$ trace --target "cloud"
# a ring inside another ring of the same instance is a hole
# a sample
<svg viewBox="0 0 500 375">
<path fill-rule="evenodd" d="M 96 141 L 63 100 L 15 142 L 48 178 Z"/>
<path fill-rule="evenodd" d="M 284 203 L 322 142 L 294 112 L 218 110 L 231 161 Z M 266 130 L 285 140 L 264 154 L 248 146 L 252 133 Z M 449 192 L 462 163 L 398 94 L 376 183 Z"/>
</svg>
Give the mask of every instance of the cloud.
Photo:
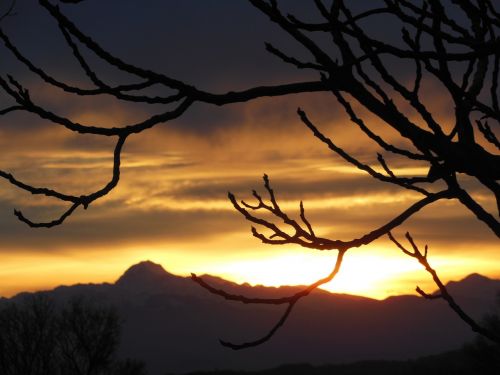
<svg viewBox="0 0 500 375">
<path fill-rule="evenodd" d="M 90 252 L 94 249 L 111 248 L 115 251 L 119 251 L 120 246 L 135 244 L 146 246 L 157 244 L 179 243 L 184 240 L 193 241 L 224 235 L 240 230 L 245 226 L 242 222 L 235 221 L 236 212 L 227 211 L 212 211 L 194 210 L 190 211 L 158 210 L 142 210 L 138 208 L 125 208 L 116 202 L 95 207 L 91 207 L 88 211 L 80 211 L 76 213 L 63 225 L 49 230 L 45 229 L 33 229 L 20 222 L 12 215 L 7 214 L 12 211 L 12 205 L 5 202 L 0 202 L 0 231 L 2 238 L 1 252 L 11 253 L 19 250 L 42 253 L 74 251 L 75 249 Z M 33 210 L 27 210 L 36 217 L 55 215 L 56 209 L 44 207 L 37 211 Z"/>
<path fill-rule="evenodd" d="M 86 210 L 78 210 L 63 226 L 48 230 L 34 230 L 17 221 L 10 213 L 18 207 L 31 217 L 42 220 L 52 219 L 65 209 L 65 204 L 18 191 L 3 180 L 0 185 L 0 254 L 27 253 L 73 255 L 105 251 L 107 260 L 119 257 L 123 248 L 137 246 L 153 251 L 165 247 L 214 254 L 214 262 L 256 251 L 262 246 L 248 231 L 249 225 L 232 207 L 226 196 L 228 190 L 240 198 L 251 199 L 251 189 L 255 188 L 265 195 L 261 179 L 263 172 L 268 174 L 283 208 L 298 218 L 298 202 L 302 199 L 317 233 L 333 238 L 353 239 L 385 223 L 420 198 L 417 194 L 377 181 L 349 165 L 333 153 L 302 124 L 296 113 L 298 107 L 304 109 L 319 129 L 345 150 L 380 171 L 375 154 L 382 151 L 353 124 L 331 94 L 310 93 L 279 98 L 268 98 L 221 107 L 197 103 L 181 118 L 129 138 L 123 150 L 121 182 L 117 188 Z M 298 71 L 265 52 L 262 43 L 269 41 L 291 54 L 307 60 L 312 58 L 302 48 L 246 2 L 224 1 L 151 1 L 146 5 L 127 0 L 118 7 L 111 2 L 86 2 L 74 7 L 60 6 L 74 21 L 105 47 L 125 60 L 168 74 L 204 89 L 222 92 L 260 85 L 319 78 L 307 71 Z M 70 194 L 87 194 L 105 185 L 111 176 L 113 139 L 75 133 L 30 114 L 14 113 L 0 119 L 0 168 L 33 185 L 54 188 Z M 396 230 L 399 235 L 409 230 L 420 243 L 427 242 L 437 255 L 491 254 L 491 245 L 496 240 L 485 227 L 455 201 L 438 203 L 423 210 Z M 81 123 L 114 126 L 136 123 L 167 107 L 125 103 L 106 96 L 91 98 L 74 97 L 43 84 L 3 50 L 1 74 L 12 73 L 31 90 L 33 99 L 54 111 Z M 17 17 L 5 20 L 5 29 L 25 53 L 54 76 L 85 87 L 91 86 L 47 14 L 32 2 L 17 1 Z M 424 77 L 421 96 L 438 121 L 450 129 L 453 109 L 448 98 L 436 82 Z M 413 149 L 411 144 L 347 96 L 358 114 L 372 130 L 397 146 Z M 424 166 L 384 152 L 384 157 L 398 176 L 426 175 Z M 387 22 L 367 23 L 370 32 L 400 44 L 400 25 Z M 281 4 L 305 20 L 316 19 L 317 12 L 308 2 L 293 0 Z M 92 65 L 111 83 L 132 79 L 103 64 L 85 50 Z M 492 198 L 470 179 L 460 176 L 461 182 L 488 208 L 492 207 Z M 391 66 L 391 71 L 410 87 L 413 66 L 399 63 Z M 413 122 L 426 126 L 404 100 L 395 98 L 395 103 Z M 354 2 L 354 7 L 361 8 L 372 2 Z M 0 103 L 8 105 L 9 99 L 1 96 Z M 383 246 L 393 246 L 385 239 L 380 239 Z M 159 88 L 154 86 L 149 93 L 158 94 Z M 316 39 L 320 44 L 331 41 Z"/>
</svg>

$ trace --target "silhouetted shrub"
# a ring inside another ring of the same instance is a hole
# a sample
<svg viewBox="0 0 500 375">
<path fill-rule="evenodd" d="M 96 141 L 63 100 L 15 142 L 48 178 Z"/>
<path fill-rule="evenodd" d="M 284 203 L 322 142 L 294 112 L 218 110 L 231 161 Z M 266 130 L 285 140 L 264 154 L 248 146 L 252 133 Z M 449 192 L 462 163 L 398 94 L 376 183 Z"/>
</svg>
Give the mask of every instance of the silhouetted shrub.
<svg viewBox="0 0 500 375">
<path fill-rule="evenodd" d="M 43 294 L 28 295 L 20 302 L 9 301 L 0 311 L 0 374 L 5 375 L 142 375 L 146 374 L 144 363 L 134 360 L 118 360 L 116 356 L 120 335 L 120 321 L 113 308 L 96 306 L 82 298 L 74 299 L 64 306 L 57 308 L 53 301 Z"/>
</svg>

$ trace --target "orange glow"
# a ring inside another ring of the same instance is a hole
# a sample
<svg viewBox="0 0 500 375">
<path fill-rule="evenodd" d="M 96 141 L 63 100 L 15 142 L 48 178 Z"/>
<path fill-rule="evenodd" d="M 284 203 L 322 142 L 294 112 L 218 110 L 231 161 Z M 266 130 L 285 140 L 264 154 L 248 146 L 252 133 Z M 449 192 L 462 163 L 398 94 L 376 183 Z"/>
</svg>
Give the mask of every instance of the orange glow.
<svg viewBox="0 0 500 375">
<path fill-rule="evenodd" d="M 317 234 L 340 239 L 352 239 L 379 226 L 420 198 L 417 194 L 403 189 L 395 192 L 336 157 L 302 125 L 295 115 L 297 106 L 332 111 L 330 100 L 311 94 L 299 98 L 278 99 L 231 106 L 228 111 L 242 112 L 239 122 L 207 134 L 162 127 L 132 137 L 123 152 L 121 181 L 117 188 L 86 211 L 80 210 L 61 227 L 46 231 L 27 230 L 6 212 L 1 213 L 12 230 L 23 233 L 4 245 L 0 267 L 0 295 L 7 296 L 26 290 L 51 288 L 61 284 L 113 282 L 132 264 L 148 259 L 160 263 L 171 273 L 187 276 L 191 273 L 217 275 L 239 283 L 261 284 L 270 286 L 308 284 L 331 273 L 335 254 L 298 248 L 263 245 L 249 233 L 249 225 L 232 207 L 226 196 L 228 190 L 236 189 L 238 198 L 252 200 L 251 188 L 263 192 L 261 177 L 263 173 L 269 174 L 282 209 L 297 218 L 299 201 L 303 199 L 305 208 Z M 88 137 L 82 144 L 75 143 L 79 136 L 57 128 L 40 127 L 36 130 L 18 134 L 19 146 L 12 143 L 7 136 L 0 140 L 0 167 L 33 184 L 56 188 L 68 193 L 83 194 L 105 185 L 111 173 L 112 144 L 109 140 L 98 144 Z M 500 260 L 495 238 L 486 230 L 477 232 L 472 225 L 477 221 L 454 201 L 446 201 L 427 208 L 417 215 L 420 221 L 404 223 L 400 231 L 410 230 L 420 242 L 425 241 L 431 246 L 430 261 L 445 281 L 461 279 L 474 271 L 490 277 L 500 277 L 500 270 L 494 267 Z M 372 245 L 349 251 L 338 277 L 324 288 L 332 292 L 356 294 L 376 298 L 384 298 L 390 295 L 414 293 L 416 284 L 429 291 L 436 289 L 429 277 L 415 260 L 403 255 L 392 245 L 382 239 Z M 318 126 L 328 134 L 334 134 L 337 143 L 377 170 L 375 145 L 357 133 L 345 118 L 321 120 L 324 114 L 318 113 Z M 0 196 L 9 208 L 38 209 L 41 218 L 46 210 L 62 212 L 61 203 L 24 194 L 4 182 Z M 142 114 L 124 108 L 106 107 L 107 115 L 75 110 L 76 119 L 85 122 L 133 122 Z M 393 170 L 399 176 L 426 175 L 428 170 L 418 165 L 402 165 L 394 161 Z M 139 223 L 146 223 L 142 229 L 152 232 L 128 234 Z M 476 193 L 477 200 L 491 204 L 493 198 Z M 74 236 L 90 227 L 89 234 L 76 240 Z M 85 240 L 101 235 L 102 241 L 89 243 Z M 19 244 L 19 240 L 27 237 L 36 238 L 29 243 Z M 440 223 L 437 234 L 432 226 L 436 222 Z M 106 235 L 119 232 L 112 240 Z M 377 130 L 384 135 L 382 124 Z M 365 120 L 373 120 L 368 113 Z"/>
<path fill-rule="evenodd" d="M 268 252 L 252 246 L 251 241 L 241 241 L 242 234 L 221 240 L 207 241 L 203 250 L 196 248 L 197 244 L 181 243 L 174 249 L 164 249 L 160 245 L 147 247 L 135 246 L 121 249 L 118 257 L 114 251 L 99 249 L 85 255 L 82 251 L 60 254 L 40 254 L 24 253 L 6 256 L 0 267 L 1 296 L 10 296 L 20 291 L 46 289 L 61 285 L 84 283 L 114 282 L 130 265 L 148 259 L 163 265 L 168 272 L 186 277 L 191 273 L 216 275 L 234 282 L 269 286 L 292 285 L 307 285 L 329 274 L 334 264 L 334 253 L 306 251 L 298 248 Z M 382 248 L 371 246 L 347 254 L 337 278 L 322 287 L 330 292 L 352 294 L 381 299 L 392 295 L 415 294 L 414 290 L 417 285 L 430 292 L 436 289 L 430 277 L 415 260 L 401 254 L 389 245 Z M 499 279 L 500 273 L 493 262 L 476 260 L 472 257 L 456 256 L 431 256 L 431 265 L 437 269 L 443 281 L 458 280 L 479 269 L 484 275 Z M 235 243 L 241 244 L 238 253 L 230 253 Z M 494 254 L 494 248 L 486 249 Z"/>
<path fill-rule="evenodd" d="M 392 295 L 409 294 L 415 294 L 415 287 L 418 285 L 428 291 L 433 291 L 438 288 L 433 284 L 430 275 L 423 270 L 421 265 L 413 259 L 397 253 L 396 249 L 388 250 L 377 249 L 372 247 L 370 251 L 365 250 L 358 254 L 354 252 L 347 254 L 339 274 L 329 283 L 321 287 L 333 293 L 343 293 L 364 296 L 382 300 Z M 293 285 L 307 285 L 329 274 L 334 264 L 334 257 L 330 255 L 301 253 L 288 253 L 284 253 L 264 259 L 254 260 L 243 259 L 239 261 L 221 264 L 210 268 L 223 277 L 240 283 L 247 282 L 253 285 L 261 284 L 268 286 Z M 495 278 L 500 277 L 500 272 L 487 261 L 475 261 L 471 258 L 431 257 L 431 264 L 439 270 L 443 281 L 458 280 L 473 272 L 474 269 L 482 269 L 485 275 Z"/>
</svg>

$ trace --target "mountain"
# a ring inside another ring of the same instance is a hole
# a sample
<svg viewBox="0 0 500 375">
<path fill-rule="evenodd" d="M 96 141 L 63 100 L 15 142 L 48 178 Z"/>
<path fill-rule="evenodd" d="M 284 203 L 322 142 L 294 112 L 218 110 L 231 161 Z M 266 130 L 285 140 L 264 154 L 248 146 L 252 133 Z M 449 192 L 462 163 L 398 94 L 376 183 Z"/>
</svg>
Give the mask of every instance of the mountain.
<svg viewBox="0 0 500 375">
<path fill-rule="evenodd" d="M 190 283 L 185 278 L 179 277 L 169 273 L 160 265 L 149 261 L 143 261 L 131 267 L 116 281 L 115 285 L 116 289 L 122 290 L 126 293 L 147 293 L 145 294 L 160 292 L 164 294 L 168 292 L 174 294 L 191 294 L 187 292 L 196 289 L 195 295 L 199 288 L 193 288 L 195 285 L 186 285 Z"/>
<path fill-rule="evenodd" d="M 493 280 L 475 273 L 466 277 L 462 280 L 458 282 L 452 281 L 447 284 L 447 288 L 452 295 L 461 296 L 467 296 L 470 298 L 476 298 L 480 300 L 495 300 L 495 298 L 500 297 L 499 290 L 498 280 Z"/>
<path fill-rule="evenodd" d="M 129 268 L 116 282 L 117 285 L 127 285 L 127 284 L 131 286 L 140 285 L 147 287 L 151 286 L 152 283 L 158 282 L 162 282 L 165 280 L 175 278 L 174 276 L 170 274 L 160 265 L 150 261 L 143 261 Z"/>
<path fill-rule="evenodd" d="M 160 265 L 147 261 L 132 266 L 113 284 L 82 284 L 71 286 L 62 286 L 46 292 L 60 303 L 81 295 L 100 303 L 114 305 L 124 320 L 121 355 L 144 360 L 151 375 L 222 369 L 255 370 L 274 367 L 288 363 L 309 363 L 317 366 L 326 364 L 351 362 L 363 360 L 404 360 L 438 353 L 457 348 L 474 338 L 473 332 L 440 300 L 428 300 L 415 296 L 397 296 L 381 301 L 363 297 L 317 291 L 300 301 L 284 326 L 271 341 L 261 346 L 241 351 L 233 351 L 219 345 L 218 338 L 240 342 L 257 338 L 269 330 L 280 316 L 285 306 L 249 305 L 227 301 L 211 294 L 187 278 L 170 274 Z M 457 282 L 450 282 L 448 286 L 457 299 L 473 317 L 480 318 L 489 310 L 500 287 L 500 280 L 492 280 L 476 274 Z M 239 285 L 207 274 L 204 279 L 213 286 L 232 293 L 265 297 L 285 296 L 297 291 L 301 287 L 251 287 L 247 284 Z"/>
</svg>

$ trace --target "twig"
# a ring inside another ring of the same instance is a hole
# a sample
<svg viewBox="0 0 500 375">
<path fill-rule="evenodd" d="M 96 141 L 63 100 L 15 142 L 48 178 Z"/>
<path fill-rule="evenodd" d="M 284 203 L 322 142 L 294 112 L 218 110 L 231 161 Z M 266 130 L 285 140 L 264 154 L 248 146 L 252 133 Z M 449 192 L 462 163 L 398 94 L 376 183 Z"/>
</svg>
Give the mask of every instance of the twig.
<svg viewBox="0 0 500 375">
<path fill-rule="evenodd" d="M 271 339 L 287 320 L 294 307 L 299 300 L 307 296 L 318 287 L 331 281 L 336 276 L 340 269 L 345 251 L 339 251 L 337 255 L 334 267 L 331 273 L 327 276 L 319 280 L 298 292 L 289 296 L 277 298 L 252 298 L 241 295 L 231 294 L 223 290 L 215 288 L 208 284 L 204 280 L 192 273 L 191 278 L 193 281 L 212 294 L 219 296 L 227 300 L 240 302 L 245 304 L 288 305 L 283 314 L 274 326 L 263 336 L 255 340 L 238 344 L 232 343 L 224 340 L 220 340 L 221 344 L 234 350 L 239 350 L 260 345 Z"/>
<path fill-rule="evenodd" d="M 396 240 L 390 232 L 388 234 L 389 239 L 401 250 L 407 255 L 416 259 L 432 277 L 434 282 L 440 290 L 439 294 L 430 295 L 424 292 L 417 286 L 416 291 L 426 299 L 444 299 L 450 307 L 458 316 L 462 320 L 475 332 L 479 333 L 494 342 L 500 345 L 500 336 L 496 333 L 486 329 L 480 325 L 462 309 L 460 305 L 456 302 L 440 279 L 436 272 L 430 265 L 427 259 L 428 251 L 427 245 L 426 244 L 424 254 L 420 251 L 410 234 L 407 232 L 405 235 L 413 250 L 409 250 Z"/>
</svg>

